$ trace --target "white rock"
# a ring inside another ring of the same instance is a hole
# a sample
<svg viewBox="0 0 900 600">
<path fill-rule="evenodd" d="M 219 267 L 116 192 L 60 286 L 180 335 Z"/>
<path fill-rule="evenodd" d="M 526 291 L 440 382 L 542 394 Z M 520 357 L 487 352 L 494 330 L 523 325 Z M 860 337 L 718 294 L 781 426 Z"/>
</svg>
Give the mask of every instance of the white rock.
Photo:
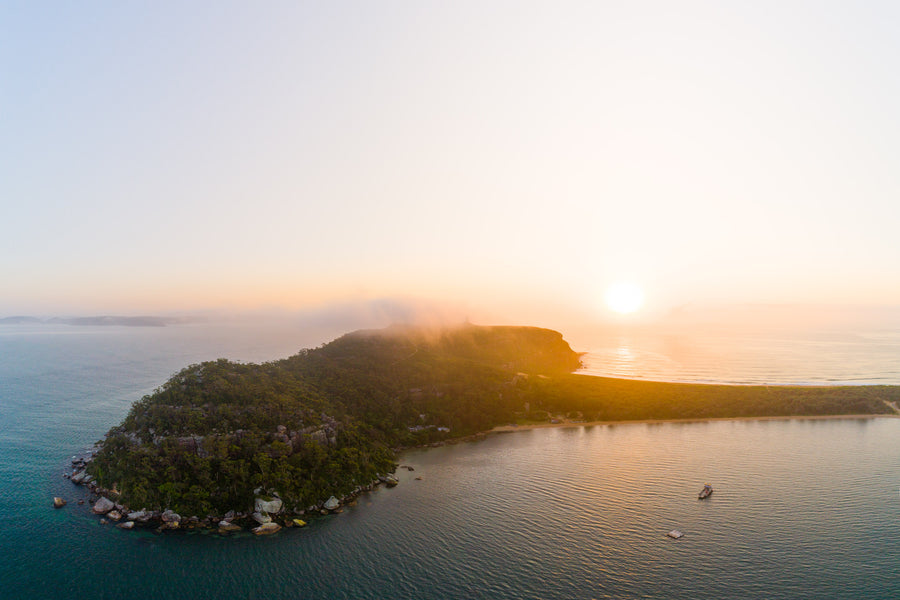
<svg viewBox="0 0 900 600">
<path fill-rule="evenodd" d="M 96 514 L 105 514 L 112 510 L 115 506 L 113 502 L 105 497 L 100 497 L 94 505 L 93 504 L 92 511 Z"/>
<path fill-rule="evenodd" d="M 271 522 L 260 525 L 259 527 L 252 529 L 253 533 L 257 535 L 265 535 L 272 534 L 278 532 L 282 527 L 276 523 Z"/>
<path fill-rule="evenodd" d="M 323 507 L 327 510 L 335 510 L 340 506 L 340 502 L 333 496 L 332 496 L 324 503 Z"/>
<path fill-rule="evenodd" d="M 271 523 L 272 520 L 266 513 L 255 512 L 251 515 L 253 519 L 262 525 L 269 523 Z"/>
<path fill-rule="evenodd" d="M 181 519 L 180 515 L 171 510 L 168 509 L 162 513 L 161 518 L 163 522 L 168 523 L 179 523 Z"/>
<path fill-rule="evenodd" d="M 255 499 L 255 511 L 261 513 L 276 514 L 282 511 L 283 507 L 283 501 L 279 498 L 274 498 L 271 500 L 267 500 L 259 497 Z"/>
</svg>

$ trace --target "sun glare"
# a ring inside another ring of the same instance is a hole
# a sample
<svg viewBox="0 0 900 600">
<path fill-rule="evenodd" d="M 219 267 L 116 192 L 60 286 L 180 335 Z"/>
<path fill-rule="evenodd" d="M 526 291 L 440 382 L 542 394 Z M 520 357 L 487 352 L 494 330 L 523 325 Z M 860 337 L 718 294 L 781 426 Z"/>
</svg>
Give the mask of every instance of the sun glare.
<svg viewBox="0 0 900 600">
<path fill-rule="evenodd" d="M 644 294 L 640 287 L 630 282 L 618 282 L 613 284 L 607 289 L 606 296 L 606 302 L 608 307 L 613 311 L 622 314 L 627 314 L 635 312 L 642 306 L 644 299 Z"/>
</svg>

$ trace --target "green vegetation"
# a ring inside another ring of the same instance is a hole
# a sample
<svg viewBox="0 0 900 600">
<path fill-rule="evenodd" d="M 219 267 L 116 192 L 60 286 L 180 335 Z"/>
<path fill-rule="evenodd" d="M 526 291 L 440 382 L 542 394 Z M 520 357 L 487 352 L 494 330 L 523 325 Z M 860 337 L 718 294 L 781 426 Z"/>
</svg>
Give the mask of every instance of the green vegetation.
<svg viewBox="0 0 900 600">
<path fill-rule="evenodd" d="M 451 330 L 428 332 L 401 327 L 349 334 L 319 348 L 305 351 L 287 359 L 258 365 L 219 360 L 186 367 L 152 394 L 136 402 L 121 425 L 110 430 L 98 454 L 87 468 L 102 488 L 118 488 L 122 502 L 134 507 L 169 508 L 183 514 L 203 515 L 252 506 L 255 489 L 278 493 L 288 508 L 302 508 L 322 502 L 331 495 L 342 496 L 395 468 L 393 447 L 423 444 L 476 433 L 508 420 L 521 403 L 511 381 L 519 370 L 560 375 L 578 368 L 578 357 L 557 332 L 534 328 L 491 328 L 467 326 Z"/>
<path fill-rule="evenodd" d="M 342 496 L 395 468 L 393 448 L 426 444 L 464 436 L 517 420 L 549 420 L 554 414 L 587 420 L 614 420 L 873 413 L 891 412 L 884 401 L 900 401 L 900 387 L 785 387 L 684 385 L 608 379 L 571 374 L 579 365 L 578 356 L 556 331 L 522 327 L 465 327 L 430 332 L 402 327 L 348 334 L 328 344 L 282 360 L 261 364 L 244 364 L 221 360 L 186 367 L 152 394 L 135 403 L 123 423 L 111 430 L 88 470 L 103 488 L 118 488 L 122 502 L 134 507 L 171 508 L 182 514 L 202 515 L 250 508 L 257 488 L 264 494 L 277 492 L 290 510 L 320 503 L 331 495 Z"/>
<path fill-rule="evenodd" d="M 615 379 L 569 374 L 550 380 L 530 379 L 526 395 L 531 398 L 531 410 L 545 410 L 556 414 L 577 411 L 585 420 L 614 421 L 657 419 L 694 419 L 736 417 L 873 414 L 893 413 L 885 402 L 894 402 L 900 399 L 900 386 L 750 386 L 667 383 Z"/>
</svg>

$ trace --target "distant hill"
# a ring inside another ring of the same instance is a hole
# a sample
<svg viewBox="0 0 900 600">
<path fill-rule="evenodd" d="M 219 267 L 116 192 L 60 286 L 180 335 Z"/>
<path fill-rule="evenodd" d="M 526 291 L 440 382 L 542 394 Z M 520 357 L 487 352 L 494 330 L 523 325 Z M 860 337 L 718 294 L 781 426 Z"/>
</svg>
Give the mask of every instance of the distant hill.
<svg viewBox="0 0 900 600">
<path fill-rule="evenodd" d="M 0 318 L 0 325 L 8 324 L 12 325 L 17 324 L 38 324 L 43 322 L 42 320 L 35 317 L 25 316 L 12 316 L 10 317 Z"/>
</svg>

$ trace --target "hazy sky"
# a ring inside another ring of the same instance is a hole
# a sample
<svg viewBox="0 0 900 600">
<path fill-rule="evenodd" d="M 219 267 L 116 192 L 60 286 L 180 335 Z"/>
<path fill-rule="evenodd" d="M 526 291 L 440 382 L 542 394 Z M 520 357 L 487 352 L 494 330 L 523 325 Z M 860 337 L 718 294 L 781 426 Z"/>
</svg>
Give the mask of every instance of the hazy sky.
<svg viewBox="0 0 900 600">
<path fill-rule="evenodd" d="M 629 278 L 645 289 L 648 313 L 697 303 L 752 302 L 900 304 L 900 4 L 887 2 L 429 2 L 3 2 L 0 18 L 0 314 L 127 313 L 210 308 L 304 307 L 395 296 L 442 300 L 474 313 L 551 324 L 557 314 L 604 316 L 603 291 L 611 282 Z"/>
</svg>

